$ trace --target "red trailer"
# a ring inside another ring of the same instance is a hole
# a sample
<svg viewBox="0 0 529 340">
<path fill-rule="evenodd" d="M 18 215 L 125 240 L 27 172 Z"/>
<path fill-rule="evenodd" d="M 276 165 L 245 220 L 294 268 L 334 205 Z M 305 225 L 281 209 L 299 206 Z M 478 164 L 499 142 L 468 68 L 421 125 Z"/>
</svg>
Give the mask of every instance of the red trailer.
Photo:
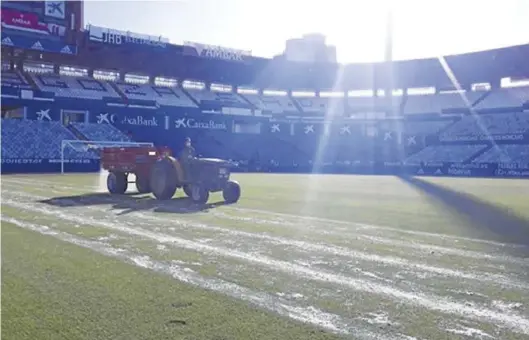
<svg viewBox="0 0 529 340">
<path fill-rule="evenodd" d="M 107 187 L 110 193 L 117 194 L 123 194 L 127 189 L 129 181 L 128 174 L 134 174 L 136 178 L 135 184 L 139 193 L 146 193 L 150 192 L 150 175 L 153 165 L 159 160 L 166 156 L 171 156 L 171 150 L 167 147 L 158 148 L 153 146 L 143 146 L 139 147 L 111 147 L 103 148 L 101 154 L 101 167 L 109 172 L 107 179 Z"/>
</svg>

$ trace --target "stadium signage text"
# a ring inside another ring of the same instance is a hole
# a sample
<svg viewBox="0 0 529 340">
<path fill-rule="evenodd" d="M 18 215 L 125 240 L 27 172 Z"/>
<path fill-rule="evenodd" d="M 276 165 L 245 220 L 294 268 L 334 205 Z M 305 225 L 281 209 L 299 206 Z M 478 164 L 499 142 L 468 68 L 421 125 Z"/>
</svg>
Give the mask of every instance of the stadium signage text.
<svg viewBox="0 0 529 340">
<path fill-rule="evenodd" d="M 529 169 L 527 170 L 507 170 L 499 168 L 495 170 L 494 175 L 500 177 L 529 177 Z"/>
<path fill-rule="evenodd" d="M 490 135 L 468 136 L 441 136 L 439 140 L 445 142 L 466 141 L 488 141 L 492 140 L 497 141 L 520 141 L 524 139 L 524 134 L 507 134 L 505 135 L 494 135 L 488 136 Z"/>
<path fill-rule="evenodd" d="M 460 163 L 454 163 L 450 165 L 450 168 L 461 169 L 486 169 L 488 168 L 488 164 L 484 163 L 470 163 L 466 164 Z"/>
<path fill-rule="evenodd" d="M 529 163 L 499 163 L 498 166 L 499 169 L 506 169 L 510 170 L 519 169 L 529 170 Z"/>
<path fill-rule="evenodd" d="M 96 26 L 88 26 L 89 36 L 89 40 L 112 45 L 123 45 L 127 44 L 140 45 L 146 45 L 163 48 L 167 47 L 168 39 L 160 37 L 157 37 L 122 31 L 104 28 Z"/>
<path fill-rule="evenodd" d="M 64 26 L 53 23 L 44 23 L 40 21 L 38 15 L 34 13 L 25 13 L 9 9 L 2 9 L 2 27 L 8 29 L 12 29 L 32 33 L 49 35 L 64 36 L 67 28 Z"/>
<path fill-rule="evenodd" d="M 47 161 L 51 164 L 59 164 L 62 162 L 69 164 L 88 164 L 92 163 L 92 160 L 88 159 L 66 159 L 63 161 L 60 159 L 50 159 Z"/>
<path fill-rule="evenodd" d="M 11 158 L 5 158 L 7 159 L 2 158 L 1 160 L 1 164 L 40 164 L 44 161 L 41 159 L 31 159 Z"/>
<path fill-rule="evenodd" d="M 137 115 L 139 116 L 134 117 L 130 117 L 126 116 L 122 119 L 121 124 L 127 125 L 142 126 L 156 127 L 159 126 L 158 120 L 154 117 L 147 119 L 142 116 Z"/>
<path fill-rule="evenodd" d="M 245 57 L 251 56 L 251 51 L 246 51 L 228 48 L 218 46 L 202 44 L 193 42 L 187 42 L 187 41 L 183 44 L 192 47 L 196 50 L 197 54 L 201 57 L 219 59 L 233 61 L 244 61 Z"/>
<path fill-rule="evenodd" d="M 179 129 L 180 128 L 204 129 L 219 130 L 227 130 L 227 127 L 225 123 L 217 123 L 213 120 L 207 121 L 209 122 L 204 122 L 196 121 L 195 119 L 191 118 L 183 118 L 175 120 L 175 128 Z"/>
<path fill-rule="evenodd" d="M 104 33 L 101 42 L 109 44 L 118 45 L 125 43 L 143 45 L 147 45 L 161 47 L 166 47 L 166 44 L 160 41 L 155 41 L 136 37 L 132 37 L 124 35 L 108 33 Z"/>
</svg>

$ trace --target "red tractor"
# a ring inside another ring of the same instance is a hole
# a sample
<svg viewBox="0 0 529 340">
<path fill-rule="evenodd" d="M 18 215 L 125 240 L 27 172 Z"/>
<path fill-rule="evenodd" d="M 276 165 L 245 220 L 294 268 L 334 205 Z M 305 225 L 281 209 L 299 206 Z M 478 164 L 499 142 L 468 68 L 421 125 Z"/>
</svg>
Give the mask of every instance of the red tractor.
<svg viewBox="0 0 529 340">
<path fill-rule="evenodd" d="M 185 168 L 189 171 L 184 171 L 180 162 L 172 156 L 169 148 L 165 147 L 160 148 L 152 147 L 112 147 L 103 149 L 101 155 L 101 167 L 108 171 L 107 184 L 108 191 L 113 194 L 125 194 L 129 183 L 128 174 L 136 174 L 136 187 L 139 193 L 147 193 L 152 192 L 157 199 L 164 200 L 172 199 L 178 187 L 183 189 L 185 194 L 195 202 L 203 204 L 208 201 L 210 192 L 217 192 L 222 191 L 224 200 L 228 203 L 234 203 L 239 200 L 241 192 L 240 186 L 236 181 L 230 180 L 231 163 L 225 160 L 210 158 L 194 158 Z"/>
</svg>

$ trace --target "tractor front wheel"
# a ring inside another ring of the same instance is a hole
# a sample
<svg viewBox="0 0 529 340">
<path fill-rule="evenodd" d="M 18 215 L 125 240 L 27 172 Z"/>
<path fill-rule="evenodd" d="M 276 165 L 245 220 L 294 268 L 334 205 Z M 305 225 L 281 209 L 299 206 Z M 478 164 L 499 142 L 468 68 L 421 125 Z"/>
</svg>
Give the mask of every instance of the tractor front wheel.
<svg viewBox="0 0 529 340">
<path fill-rule="evenodd" d="M 222 193 L 224 199 L 226 203 L 235 203 L 239 200 L 241 193 L 241 189 L 239 183 L 235 181 L 228 181 Z"/>
<path fill-rule="evenodd" d="M 122 172 L 110 172 L 107 177 L 107 188 L 110 194 L 123 194 L 126 192 L 128 185 L 128 181 L 127 174 Z"/>
</svg>

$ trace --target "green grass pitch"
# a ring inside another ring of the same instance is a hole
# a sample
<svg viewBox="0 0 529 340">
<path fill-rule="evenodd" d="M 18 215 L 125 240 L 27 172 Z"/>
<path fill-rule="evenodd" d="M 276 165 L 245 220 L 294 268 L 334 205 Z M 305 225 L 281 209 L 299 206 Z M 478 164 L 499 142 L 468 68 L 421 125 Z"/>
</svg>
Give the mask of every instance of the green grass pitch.
<svg viewBox="0 0 529 340">
<path fill-rule="evenodd" d="M 206 339 L 210 340 L 259 339 L 529 339 L 529 181 L 519 180 L 453 178 L 404 178 L 388 176 L 233 174 L 242 186 L 242 199 L 235 205 L 224 205 L 219 194 L 211 194 L 208 206 L 195 207 L 179 191 L 172 201 L 160 202 L 147 195 L 135 195 L 133 188 L 125 196 L 111 196 L 104 191 L 104 174 L 73 174 L 69 175 L 3 175 L 1 179 L 2 235 L 2 337 L 7 340 L 42 339 Z"/>
</svg>

